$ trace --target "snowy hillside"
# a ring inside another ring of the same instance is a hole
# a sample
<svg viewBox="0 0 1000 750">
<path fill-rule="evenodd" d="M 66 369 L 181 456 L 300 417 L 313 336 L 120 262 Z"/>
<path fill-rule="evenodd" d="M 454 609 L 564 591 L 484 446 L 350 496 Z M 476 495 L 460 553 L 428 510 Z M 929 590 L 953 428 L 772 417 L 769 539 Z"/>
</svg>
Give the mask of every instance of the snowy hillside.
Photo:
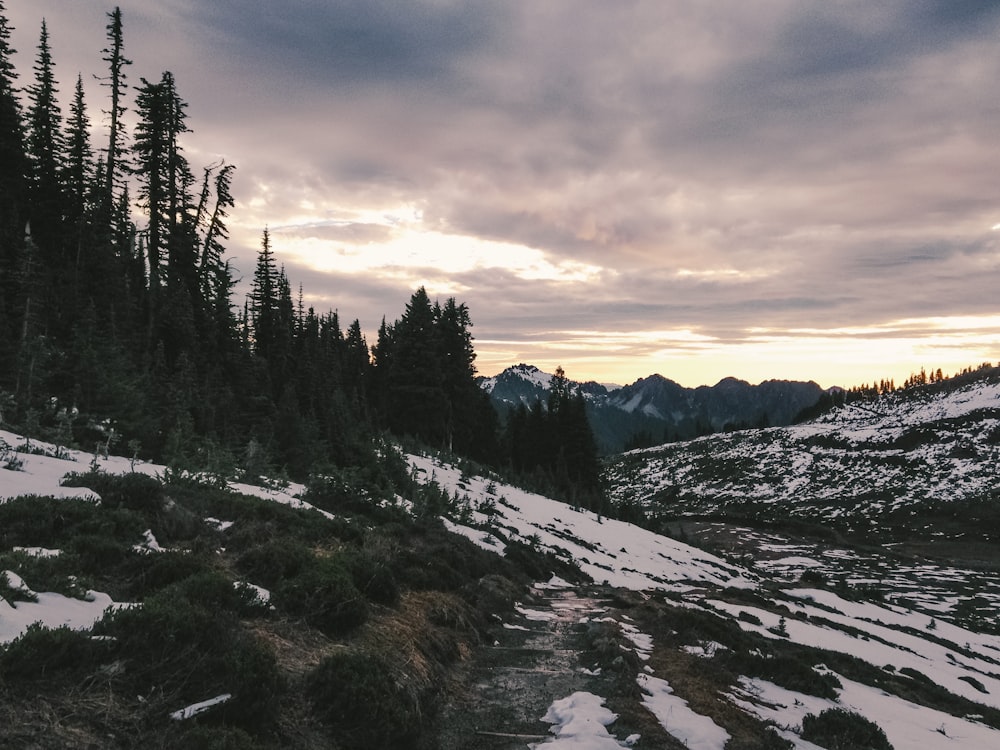
<svg viewBox="0 0 1000 750">
<path fill-rule="evenodd" d="M 706 551 L 633 525 L 581 511 L 432 457 L 406 456 L 412 479 L 449 500 L 445 527 L 500 559 L 515 547 L 547 554 L 561 565 L 575 565 L 615 602 L 578 611 L 557 609 L 573 599 L 576 586 L 557 579 L 539 583 L 502 623 L 503 632 L 531 635 L 570 615 L 604 644 L 606 664 L 581 653 L 577 670 L 598 682 L 602 669 L 613 670 L 617 680 L 601 682 L 610 690 L 630 670 L 635 711 L 648 711 L 663 732 L 689 747 L 722 750 L 730 738 L 743 737 L 741 747 L 761 747 L 762 727 L 776 736 L 768 747 L 815 749 L 804 726 L 827 710 L 851 711 L 851 722 L 873 721 L 896 750 L 946 747 L 973 750 L 1000 745 L 1000 635 L 987 619 L 957 618 L 940 600 L 922 599 L 903 587 L 923 574 L 888 557 L 880 558 L 881 596 L 867 600 L 864 577 L 829 584 L 805 572 L 831 569 L 829 557 L 856 562 L 852 550 L 796 546 L 760 533 L 735 556 Z M 809 455 L 854 450 L 904 451 L 931 460 L 933 444 L 922 443 L 907 450 L 894 446 L 916 430 L 933 430 L 938 439 L 967 448 L 948 465 L 965 477 L 981 476 L 967 452 L 987 450 L 979 434 L 994 423 L 1000 390 L 982 385 L 880 412 L 855 408 L 836 413 L 810 425 L 757 432 L 759 453 L 747 458 L 727 481 L 787 443 Z M 12 433 L 0 433 L 5 446 L 0 467 L 0 503 L 24 492 L 66 498 L 66 502 L 100 503 L 97 492 L 60 485 L 64 473 L 86 470 L 94 457 L 36 443 L 31 454 L 14 450 L 25 441 Z M 638 732 L 614 734 L 615 711 L 605 704 L 613 696 L 577 692 L 553 696 L 533 709 L 560 735 L 535 747 L 663 747 Z M 34 593 L 32 583 L 9 571 L 5 590 L 26 595 L 0 604 L 0 642 L 10 642 L 34 620 L 86 629 L 109 607 L 122 607 L 102 592 Z M 318 510 L 303 501 L 301 485 L 275 490 L 232 484 L 229 489 L 282 503 L 310 514 Z M 660 451 L 628 456 L 661 462 L 644 474 L 651 481 L 677 469 Z M 160 548 L 156 523 L 129 543 L 148 552 Z M 96 458 L 101 471 L 124 473 L 134 468 L 127 458 Z M 59 554 L 57 550 L 2 550 L 7 556 Z M 203 519 L 214 528 L 245 522 L 236 517 Z M 797 462 L 774 463 L 774 472 L 790 469 L 811 477 Z M 163 467 L 138 463 L 134 469 L 150 475 L 163 474 Z M 555 589 L 568 592 L 544 607 L 542 593 Z M 990 594 L 984 580 L 964 580 L 961 585 Z M 725 451 L 737 451 L 739 435 L 726 435 Z M 1000 600 L 981 597 L 994 619 Z M 690 457 L 709 441 L 696 441 L 684 447 Z M 643 497 L 653 497 L 663 485 L 654 485 Z M 337 513 L 322 509 L 324 517 L 337 521 Z M 174 713 L 197 708 L 172 705 Z M 759 486 L 760 473 L 745 481 Z"/>
<path fill-rule="evenodd" d="M 889 603 L 856 600 L 860 588 L 846 587 L 840 592 L 795 584 L 787 575 L 790 567 L 799 572 L 824 566 L 824 562 L 787 547 L 783 558 L 775 559 L 775 547 L 762 542 L 759 561 L 744 557 L 742 566 L 624 523 L 607 520 L 489 480 L 464 475 L 454 467 L 423 457 L 409 456 L 417 475 L 435 482 L 457 499 L 465 520 L 449 523 L 449 528 L 502 555 L 505 540 L 527 541 L 562 557 L 576 559 L 584 571 L 598 581 L 646 592 L 655 600 L 723 619 L 770 644 L 776 664 L 783 659 L 782 649 L 795 647 L 796 660 L 815 660 L 813 674 L 840 687 L 823 698 L 756 676 L 744 676 L 725 698 L 732 705 L 778 726 L 781 736 L 798 748 L 816 748 L 798 735 L 804 716 L 839 707 L 861 715 L 881 726 L 896 750 L 938 747 L 946 736 L 949 748 L 985 748 L 1000 743 L 1000 632 L 986 633 L 937 619 L 929 601 L 920 601 L 917 608 Z M 928 416 L 970 414 L 997 397 L 995 391 L 958 394 L 945 403 L 923 404 L 921 421 Z M 917 701 L 907 686 L 915 680 L 928 680 L 959 700 L 963 708 L 958 715 Z M 734 647 L 705 639 L 684 647 L 708 660 Z M 706 716 L 691 716 L 686 704 L 671 719 L 688 727 L 705 722 Z M 636 643 L 654 644 L 626 618 L 618 621 Z M 847 413 L 825 422 L 861 435 Z M 848 675 L 820 663 L 838 653 Z M 690 738 L 717 737 L 699 747 L 723 749 L 718 735 L 693 733 Z M 992 718 L 984 725 L 979 703 Z M 899 581 L 915 571 L 896 571 Z M 809 428 L 793 428 L 795 434 L 809 434 Z M 669 626 L 669 614 L 656 615 Z M 640 685 L 653 678 L 640 675 Z M 995 617 L 1000 600 L 991 605 Z"/>
<path fill-rule="evenodd" d="M 676 513 L 734 512 L 740 515 L 765 517 L 781 505 L 783 513 L 792 510 L 800 517 L 818 521 L 840 519 L 849 527 L 862 527 L 891 515 L 948 503 L 967 503 L 991 499 L 997 488 L 996 467 L 1000 458 L 1000 383 L 979 381 L 951 390 L 895 393 L 835 410 L 808 424 L 717 435 L 633 452 L 611 461 L 607 471 L 612 496 L 617 503 L 637 504 L 649 510 Z"/>
</svg>

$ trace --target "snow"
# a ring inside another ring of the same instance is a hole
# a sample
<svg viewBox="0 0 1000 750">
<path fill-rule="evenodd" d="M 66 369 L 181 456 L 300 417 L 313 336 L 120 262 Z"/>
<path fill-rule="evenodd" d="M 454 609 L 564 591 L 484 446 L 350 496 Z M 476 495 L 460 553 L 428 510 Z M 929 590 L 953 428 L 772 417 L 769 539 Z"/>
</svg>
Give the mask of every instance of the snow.
<svg viewBox="0 0 1000 750">
<path fill-rule="evenodd" d="M 617 719 L 617 715 L 604 707 L 605 699 L 588 692 L 579 691 L 552 703 L 542 720 L 553 725 L 550 730 L 556 737 L 543 743 L 531 743 L 528 748 L 542 748 L 546 750 L 617 750 L 631 745 L 619 742 L 608 732 L 607 727 Z M 639 738 L 630 737 L 633 743 Z"/>
<path fill-rule="evenodd" d="M 33 602 L 18 601 L 13 605 L 0 597 L 0 644 L 11 641 L 23 634 L 29 626 L 37 622 L 48 628 L 56 628 L 64 626 L 74 629 L 88 629 L 103 616 L 106 610 L 130 605 L 115 602 L 106 594 L 88 590 L 86 600 L 70 598 L 56 593 L 32 592 L 18 575 L 6 570 L 6 575 L 12 588 L 22 588 L 36 597 L 37 601 Z"/>
<path fill-rule="evenodd" d="M 147 529 L 144 533 L 144 541 L 141 543 L 133 546 L 134 550 L 141 553 L 157 553 L 166 551 L 159 545 L 151 529 Z"/>
<path fill-rule="evenodd" d="M 174 720 L 185 720 L 201 713 L 232 698 L 232 694 L 226 693 L 207 700 L 196 703 L 179 710 L 171 713 L 169 717 Z"/>
<path fill-rule="evenodd" d="M 267 589 L 255 584 L 243 581 L 234 581 L 233 586 L 237 589 L 246 589 L 252 591 L 254 595 L 254 602 L 265 606 L 271 602 L 271 592 Z"/>
<path fill-rule="evenodd" d="M 558 618 L 556 613 L 529 609 L 517 604 L 514 609 L 529 621 L 539 621 L 537 622 L 552 621 Z"/>
<path fill-rule="evenodd" d="M 203 520 L 209 525 L 221 532 L 225 531 L 234 526 L 235 522 L 231 521 L 225 521 L 212 517 L 208 517 Z"/>
<path fill-rule="evenodd" d="M 880 726 L 895 750 L 921 750 L 948 747 L 976 749 L 1000 747 L 1000 732 L 968 718 L 961 718 L 890 695 L 881 690 L 836 675 L 843 686 L 837 701 L 814 697 L 785 689 L 759 678 L 740 678 L 741 689 L 730 697 L 733 703 L 766 721 L 772 721 L 788 730 L 800 731 L 802 719 L 808 714 L 818 714 L 827 709 L 838 708 L 858 713 Z M 812 748 L 816 746 L 795 737 L 798 748 Z"/>
<path fill-rule="evenodd" d="M 12 549 L 13 552 L 18 552 L 33 557 L 39 557 L 43 558 L 56 557 L 61 555 L 62 551 L 58 549 L 51 549 L 40 547 L 32 547 L 14 546 Z"/>
<path fill-rule="evenodd" d="M 903 630 L 928 621 L 923 617 L 898 618 L 894 627 L 878 624 L 860 616 L 872 614 L 873 608 L 889 620 L 894 612 L 871 604 L 842 601 L 843 614 L 802 603 L 797 607 L 809 617 L 808 621 L 786 616 L 784 624 L 788 641 L 853 655 L 877 667 L 891 665 L 897 670 L 905 667 L 918 671 L 951 692 L 978 703 L 1000 708 L 1000 677 L 997 673 L 996 661 L 983 651 L 991 648 L 995 656 L 1000 637 L 980 634 L 958 628 L 951 635 L 961 634 L 968 637 L 952 646 Z M 762 609 L 711 600 L 711 607 L 736 617 L 743 611 L 759 617 L 761 626 L 738 619 L 739 627 L 773 639 L 779 637 L 770 629 L 779 627 L 780 616 Z M 972 678 L 983 685 L 988 692 L 982 693 L 961 677 Z M 979 644 L 972 653 L 958 653 L 967 644 Z M 862 632 L 861 637 L 835 626 L 844 625 Z M 819 622 L 827 619 L 832 625 Z"/>
<path fill-rule="evenodd" d="M 449 495 L 459 490 L 469 496 L 473 510 L 489 499 L 498 511 L 495 520 L 476 510 L 471 511 L 473 525 L 460 525 L 449 522 L 448 526 L 482 546 L 500 552 L 503 548 L 502 534 L 550 551 L 561 557 L 573 559 L 582 570 L 597 582 L 637 590 L 657 589 L 686 591 L 681 582 L 748 588 L 757 586 L 756 575 L 715 555 L 622 521 L 604 518 L 590 511 L 579 510 L 545 497 L 481 477 L 464 477 L 458 468 L 426 456 L 408 455 L 407 459 L 415 473 L 428 481 L 432 477 Z"/>
<path fill-rule="evenodd" d="M 656 717 L 664 729 L 692 750 L 723 750 L 731 736 L 709 717 L 694 712 L 684 700 L 675 695 L 667 681 L 641 672 L 637 677 L 637 681 L 644 692 L 643 703 Z"/>
</svg>

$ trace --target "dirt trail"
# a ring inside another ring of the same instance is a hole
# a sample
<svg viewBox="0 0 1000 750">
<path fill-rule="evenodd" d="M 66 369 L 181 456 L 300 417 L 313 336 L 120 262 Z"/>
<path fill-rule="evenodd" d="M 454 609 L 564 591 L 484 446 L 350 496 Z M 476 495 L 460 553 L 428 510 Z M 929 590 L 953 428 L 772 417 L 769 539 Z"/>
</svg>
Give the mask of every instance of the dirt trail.
<svg viewBox="0 0 1000 750">
<path fill-rule="evenodd" d="M 554 700 L 566 697 L 576 691 L 588 691 L 605 696 L 608 678 L 587 673 L 579 657 L 588 647 L 584 618 L 601 618 L 609 609 L 601 589 L 573 588 L 532 588 L 533 596 L 499 633 L 497 643 L 477 647 L 458 690 L 441 712 L 438 735 L 432 745 L 443 750 L 524 750 L 529 743 L 550 740 L 549 725 L 540 720 Z"/>
</svg>

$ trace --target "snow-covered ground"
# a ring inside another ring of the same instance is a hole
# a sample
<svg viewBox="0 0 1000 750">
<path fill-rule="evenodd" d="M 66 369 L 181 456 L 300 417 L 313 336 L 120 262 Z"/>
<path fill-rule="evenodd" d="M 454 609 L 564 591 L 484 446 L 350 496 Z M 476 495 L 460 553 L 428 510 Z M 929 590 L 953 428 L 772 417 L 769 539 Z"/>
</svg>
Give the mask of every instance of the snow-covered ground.
<svg viewBox="0 0 1000 750">
<path fill-rule="evenodd" d="M 831 411 L 813 422 L 792 426 L 723 434 L 623 454 L 609 468 L 610 493 L 617 502 L 652 504 L 655 497 L 668 493 L 673 507 L 704 513 L 723 508 L 780 503 L 807 512 L 813 519 L 834 518 L 848 513 L 874 519 L 884 512 L 924 502 L 950 502 L 987 497 L 997 484 L 995 467 L 1000 460 L 1000 383 L 978 382 L 940 393 L 898 393 Z"/>
<path fill-rule="evenodd" d="M 883 670 L 914 670 L 956 695 L 1000 710 L 1000 637 L 964 628 L 891 600 L 882 604 L 846 600 L 829 590 L 792 588 L 789 574 L 828 565 L 816 551 L 763 539 L 760 563 L 746 567 L 678 541 L 482 477 L 470 476 L 438 459 L 414 455 L 407 457 L 419 482 L 433 482 L 466 507 L 446 523 L 450 529 L 501 556 L 512 540 L 538 547 L 577 565 L 596 582 L 639 591 L 681 597 L 680 605 L 718 614 L 767 639 L 779 639 L 856 656 Z M 936 747 L 969 748 L 1000 747 L 1000 733 L 973 716 L 955 716 L 915 704 L 838 675 L 842 688 L 834 701 L 791 692 L 759 679 L 744 678 L 727 699 L 750 714 L 774 722 L 799 749 L 812 747 L 798 736 L 802 717 L 836 705 L 863 714 L 882 726 L 896 750 Z M 47 626 L 89 627 L 109 607 L 122 606 L 99 592 L 88 592 L 85 600 L 29 590 L 31 584 L 8 572 L 6 584 L 34 601 L 0 601 L 0 644 L 11 640 L 37 620 Z M 59 480 L 69 471 L 85 472 L 94 460 L 92 455 L 34 443 L 49 455 L 6 452 L 10 466 L 0 465 L 0 502 L 25 493 L 101 501 L 91 490 L 62 487 Z M 629 746 L 606 733 L 611 720 L 600 696 L 577 694 L 555 702 L 548 714 L 554 726 L 554 738 L 538 747 L 580 748 Z M 691 747 L 722 748 L 728 734 L 710 718 L 693 713 L 667 681 L 649 671 L 640 674 L 640 685 L 651 713 L 671 716 L 669 730 Z M 736 604 L 720 595 L 726 588 L 743 590 L 747 596 L 770 596 L 768 581 L 785 587 L 776 594 L 793 615 L 784 618 L 764 606 Z M 233 483 L 230 488 L 301 508 L 311 507 L 301 499 L 302 486 L 271 489 Z M 122 473 L 133 470 L 156 476 L 164 473 L 162 466 L 115 457 L 97 457 L 96 464 L 103 471 Z M 927 413 L 957 414 L 957 405 L 977 410 L 997 400 L 997 391 L 967 395 L 952 405 L 926 404 Z M 658 645 L 626 619 L 617 625 L 644 663 Z M 159 547 L 154 527 L 134 542 L 152 553 Z M 847 435 L 849 416 L 834 414 L 826 422 Z M 21 437 L 0 431 L 0 440 L 12 447 L 23 445 Z M 706 642 L 698 655 L 708 658 L 723 646 Z M 816 461 L 804 458 L 791 466 L 802 473 Z M 217 529 L 240 519 L 205 519 Z M 21 554 L 58 555 L 58 550 L 21 550 Z M 178 710 L 179 717 L 197 712 L 200 703 Z M 523 606 L 521 615 L 532 619 L 537 611 Z M 263 605 L 269 593 L 254 588 Z M 816 426 L 792 428 L 804 433 Z"/>
</svg>

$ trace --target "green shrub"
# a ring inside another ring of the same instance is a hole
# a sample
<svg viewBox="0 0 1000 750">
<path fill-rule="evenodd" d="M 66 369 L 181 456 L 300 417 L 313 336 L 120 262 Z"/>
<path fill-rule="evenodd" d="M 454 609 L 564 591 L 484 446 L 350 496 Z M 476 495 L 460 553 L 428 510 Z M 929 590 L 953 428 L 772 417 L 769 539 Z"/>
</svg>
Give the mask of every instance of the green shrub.
<svg viewBox="0 0 1000 750">
<path fill-rule="evenodd" d="M 287 537 L 282 537 L 250 549 L 237 559 L 237 568 L 253 582 L 272 588 L 284 579 L 297 576 L 312 564 L 314 556 L 310 549 L 297 540 Z"/>
<path fill-rule="evenodd" d="M 82 533 L 99 534 L 116 538 L 134 537 L 145 528 L 143 519 L 130 511 L 114 511 L 85 500 L 30 496 L 23 496 L 0 504 L 0 544 L 11 546 L 37 546 L 54 548 Z"/>
<path fill-rule="evenodd" d="M 194 583 L 171 587 L 152 596 L 140 607 L 124 609 L 106 615 L 95 627 L 95 632 L 112 637 L 114 656 L 125 665 L 117 678 L 118 688 L 124 693 L 143 694 L 153 686 L 179 707 L 227 692 L 234 696 L 231 700 L 211 710 L 211 716 L 246 728 L 267 726 L 277 713 L 279 695 L 283 686 L 274 655 L 268 647 L 241 629 L 235 614 L 210 604 L 203 605 L 192 601 L 214 586 L 205 577 Z"/>
<path fill-rule="evenodd" d="M 89 672 L 98 662 L 103 649 L 101 643 L 93 640 L 86 633 L 65 627 L 50 629 L 36 623 L 29 626 L 27 631 L 0 650 L 0 679 L 11 681 L 41 680 L 52 681 L 60 673 L 80 674 Z"/>
<path fill-rule="evenodd" d="M 876 724 L 859 714 L 842 709 L 826 709 L 818 715 L 808 714 L 803 718 L 801 735 L 803 739 L 831 750 L 893 750 L 883 730 Z"/>
<path fill-rule="evenodd" d="M 314 558 L 311 564 L 292 577 L 281 580 L 273 591 L 273 599 L 276 606 L 290 614 L 304 617 L 309 624 L 329 635 L 341 634 L 364 623 L 368 617 L 368 606 L 364 597 L 354 584 L 346 567 L 338 557 L 325 558 Z"/>
<path fill-rule="evenodd" d="M 263 609 L 253 590 L 247 587 L 237 586 L 218 571 L 205 569 L 170 586 L 162 592 L 166 596 L 180 596 L 189 603 L 210 609 L 215 608 L 243 616 L 261 613 Z"/>
<path fill-rule="evenodd" d="M 78 559 L 81 570 L 87 572 L 121 566 L 134 553 L 131 548 L 134 543 L 128 544 L 117 540 L 109 536 L 89 533 L 78 535 L 68 541 L 68 548 Z"/>
<path fill-rule="evenodd" d="M 789 655 L 783 654 L 767 658 L 753 654 L 726 651 L 715 655 L 718 661 L 733 673 L 765 679 L 789 690 L 834 700 L 838 697 L 837 690 L 843 687 L 836 675 L 826 673 L 822 674 L 813 669 L 807 655 L 795 653 Z"/>
<path fill-rule="evenodd" d="M 318 715 L 331 725 L 345 748 L 408 748 L 413 746 L 420 732 L 421 711 L 417 699 L 398 685 L 388 666 L 381 658 L 367 653 L 348 651 L 327 657 L 307 678 L 307 691 Z"/>
<path fill-rule="evenodd" d="M 95 471 L 85 473 L 73 473 L 66 476 L 62 482 L 64 486 L 85 487 L 93 490 L 101 497 L 102 505 L 111 508 L 126 508 L 139 511 L 155 513 L 163 507 L 164 491 L 160 481 L 145 474 L 133 473 L 118 475 Z"/>
<path fill-rule="evenodd" d="M 367 548 L 343 553 L 343 559 L 355 586 L 369 601 L 388 606 L 393 606 L 398 602 L 400 593 L 398 584 L 392 569 L 392 561 L 383 550 L 376 551 Z"/>
</svg>

